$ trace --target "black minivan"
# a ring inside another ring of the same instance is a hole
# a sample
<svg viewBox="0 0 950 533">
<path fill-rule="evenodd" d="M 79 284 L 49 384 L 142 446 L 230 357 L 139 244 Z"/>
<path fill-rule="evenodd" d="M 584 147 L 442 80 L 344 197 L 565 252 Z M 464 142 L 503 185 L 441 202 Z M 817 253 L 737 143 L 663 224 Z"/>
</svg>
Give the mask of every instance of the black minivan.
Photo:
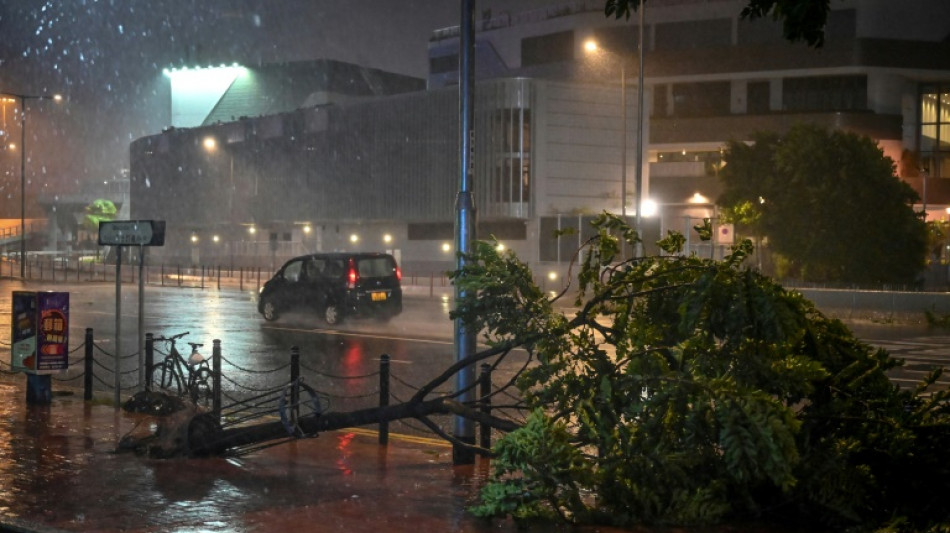
<svg viewBox="0 0 950 533">
<path fill-rule="evenodd" d="M 345 316 L 373 317 L 385 321 L 399 314 L 402 310 L 401 272 L 393 255 L 379 253 L 317 253 L 290 259 L 261 287 L 257 309 L 267 321 L 276 320 L 282 312 L 295 308 L 310 308 L 316 310 L 329 325 L 339 324 Z"/>
</svg>

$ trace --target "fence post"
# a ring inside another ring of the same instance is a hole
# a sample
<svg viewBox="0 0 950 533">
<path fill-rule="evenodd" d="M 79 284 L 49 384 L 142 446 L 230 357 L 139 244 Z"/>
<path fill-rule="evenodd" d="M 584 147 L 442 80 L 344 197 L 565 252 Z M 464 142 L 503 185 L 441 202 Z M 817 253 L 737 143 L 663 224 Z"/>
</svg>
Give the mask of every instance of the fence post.
<svg viewBox="0 0 950 533">
<path fill-rule="evenodd" d="M 481 366 L 481 374 L 479 379 L 481 412 L 487 415 L 491 414 L 491 365 L 484 362 Z M 487 449 L 491 449 L 491 426 L 487 423 L 483 422 L 480 426 L 480 447 Z"/>
<path fill-rule="evenodd" d="M 202 290 L 205 289 L 205 266 L 201 265 L 200 283 L 200 287 Z"/>
<path fill-rule="evenodd" d="M 181 287 L 182 283 L 181 264 L 177 265 L 177 273 L 178 283 L 178 287 Z"/>
<path fill-rule="evenodd" d="M 154 337 L 152 333 L 146 333 L 145 338 L 145 343 L 144 347 L 145 353 L 145 391 L 150 392 L 153 380 L 154 364 Z"/>
<path fill-rule="evenodd" d="M 387 354 L 382 354 L 380 358 L 379 385 L 379 406 L 382 408 L 389 406 L 390 392 L 390 356 Z M 378 441 L 380 445 L 388 445 L 389 422 L 386 419 L 379 422 Z"/>
<path fill-rule="evenodd" d="M 295 427 L 299 419 L 299 377 L 300 379 L 299 347 L 295 345 L 291 347 L 291 373 L 290 377 L 291 383 L 291 419 Z"/>
<path fill-rule="evenodd" d="M 212 365 L 212 409 L 215 420 L 220 421 L 222 409 L 222 394 L 221 385 L 222 381 L 221 370 L 221 361 L 222 357 L 221 350 L 221 342 L 218 338 L 213 340 Z"/>
<path fill-rule="evenodd" d="M 94 343 L 93 328 L 86 328 L 85 333 L 85 341 L 84 345 L 85 349 L 84 368 L 84 400 L 88 401 L 92 399 L 93 381 L 93 353 Z"/>
</svg>

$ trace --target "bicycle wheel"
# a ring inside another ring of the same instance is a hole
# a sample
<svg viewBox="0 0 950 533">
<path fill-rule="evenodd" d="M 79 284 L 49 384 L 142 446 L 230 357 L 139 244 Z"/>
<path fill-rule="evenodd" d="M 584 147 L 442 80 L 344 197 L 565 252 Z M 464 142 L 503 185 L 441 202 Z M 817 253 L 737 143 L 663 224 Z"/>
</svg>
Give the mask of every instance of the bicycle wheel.
<svg viewBox="0 0 950 533">
<path fill-rule="evenodd" d="M 153 373 L 153 379 L 157 377 L 159 387 L 178 396 L 182 396 L 185 391 L 182 379 L 173 360 L 165 360 L 157 365 Z"/>
</svg>

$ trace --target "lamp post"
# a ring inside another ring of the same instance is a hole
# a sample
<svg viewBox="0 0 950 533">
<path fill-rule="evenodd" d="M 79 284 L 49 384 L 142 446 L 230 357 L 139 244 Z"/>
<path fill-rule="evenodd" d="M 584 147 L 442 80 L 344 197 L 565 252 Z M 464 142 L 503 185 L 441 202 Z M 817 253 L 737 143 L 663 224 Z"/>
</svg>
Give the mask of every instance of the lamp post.
<svg viewBox="0 0 950 533">
<path fill-rule="evenodd" d="M 638 1 L 638 57 L 639 61 L 637 95 L 637 137 L 635 179 L 635 228 L 638 238 L 642 239 L 642 167 L 643 133 L 644 91 L 644 50 L 643 41 L 644 19 L 644 5 L 643 0 Z M 625 58 L 620 56 L 620 98 L 622 126 L 621 131 L 621 216 L 626 222 L 627 216 L 626 204 L 627 188 L 627 115 L 626 90 L 626 63 Z M 592 53 L 598 49 L 598 45 L 595 41 L 591 40 L 585 43 L 585 48 Z M 635 251 L 636 257 L 642 255 L 642 243 L 638 240 Z"/>
<path fill-rule="evenodd" d="M 25 171 L 26 145 L 26 125 L 25 104 L 26 100 L 50 100 L 61 101 L 61 95 L 29 95 L 4 92 L 8 96 L 18 100 L 20 109 L 20 118 L 21 140 L 20 146 L 21 156 L 20 174 L 21 174 L 20 201 L 20 277 L 25 279 L 26 242 L 25 219 L 25 192 L 26 188 Z"/>
<path fill-rule="evenodd" d="M 226 233 L 230 259 L 230 269 L 234 270 L 234 249 L 236 242 L 234 229 L 235 225 L 234 216 L 234 155 L 228 150 L 229 164 L 228 203 L 228 227 Z M 205 150 L 209 153 L 213 154 L 219 151 L 218 143 L 215 137 L 209 136 L 203 139 L 202 143 Z"/>
</svg>

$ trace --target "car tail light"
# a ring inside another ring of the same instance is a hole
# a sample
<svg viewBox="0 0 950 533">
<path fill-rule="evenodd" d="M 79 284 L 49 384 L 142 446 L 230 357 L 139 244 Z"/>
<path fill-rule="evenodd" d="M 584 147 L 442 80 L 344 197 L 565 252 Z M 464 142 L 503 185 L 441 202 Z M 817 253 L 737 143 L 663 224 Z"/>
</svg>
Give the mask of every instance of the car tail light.
<svg viewBox="0 0 950 533">
<path fill-rule="evenodd" d="M 401 283 L 402 275 L 401 270 L 399 266 L 397 265 L 395 268 L 395 274 L 397 281 L 400 281 Z"/>
<path fill-rule="evenodd" d="M 359 279 L 359 275 L 354 260 L 350 259 L 348 264 L 347 281 L 347 287 L 350 289 L 354 289 Z"/>
</svg>

